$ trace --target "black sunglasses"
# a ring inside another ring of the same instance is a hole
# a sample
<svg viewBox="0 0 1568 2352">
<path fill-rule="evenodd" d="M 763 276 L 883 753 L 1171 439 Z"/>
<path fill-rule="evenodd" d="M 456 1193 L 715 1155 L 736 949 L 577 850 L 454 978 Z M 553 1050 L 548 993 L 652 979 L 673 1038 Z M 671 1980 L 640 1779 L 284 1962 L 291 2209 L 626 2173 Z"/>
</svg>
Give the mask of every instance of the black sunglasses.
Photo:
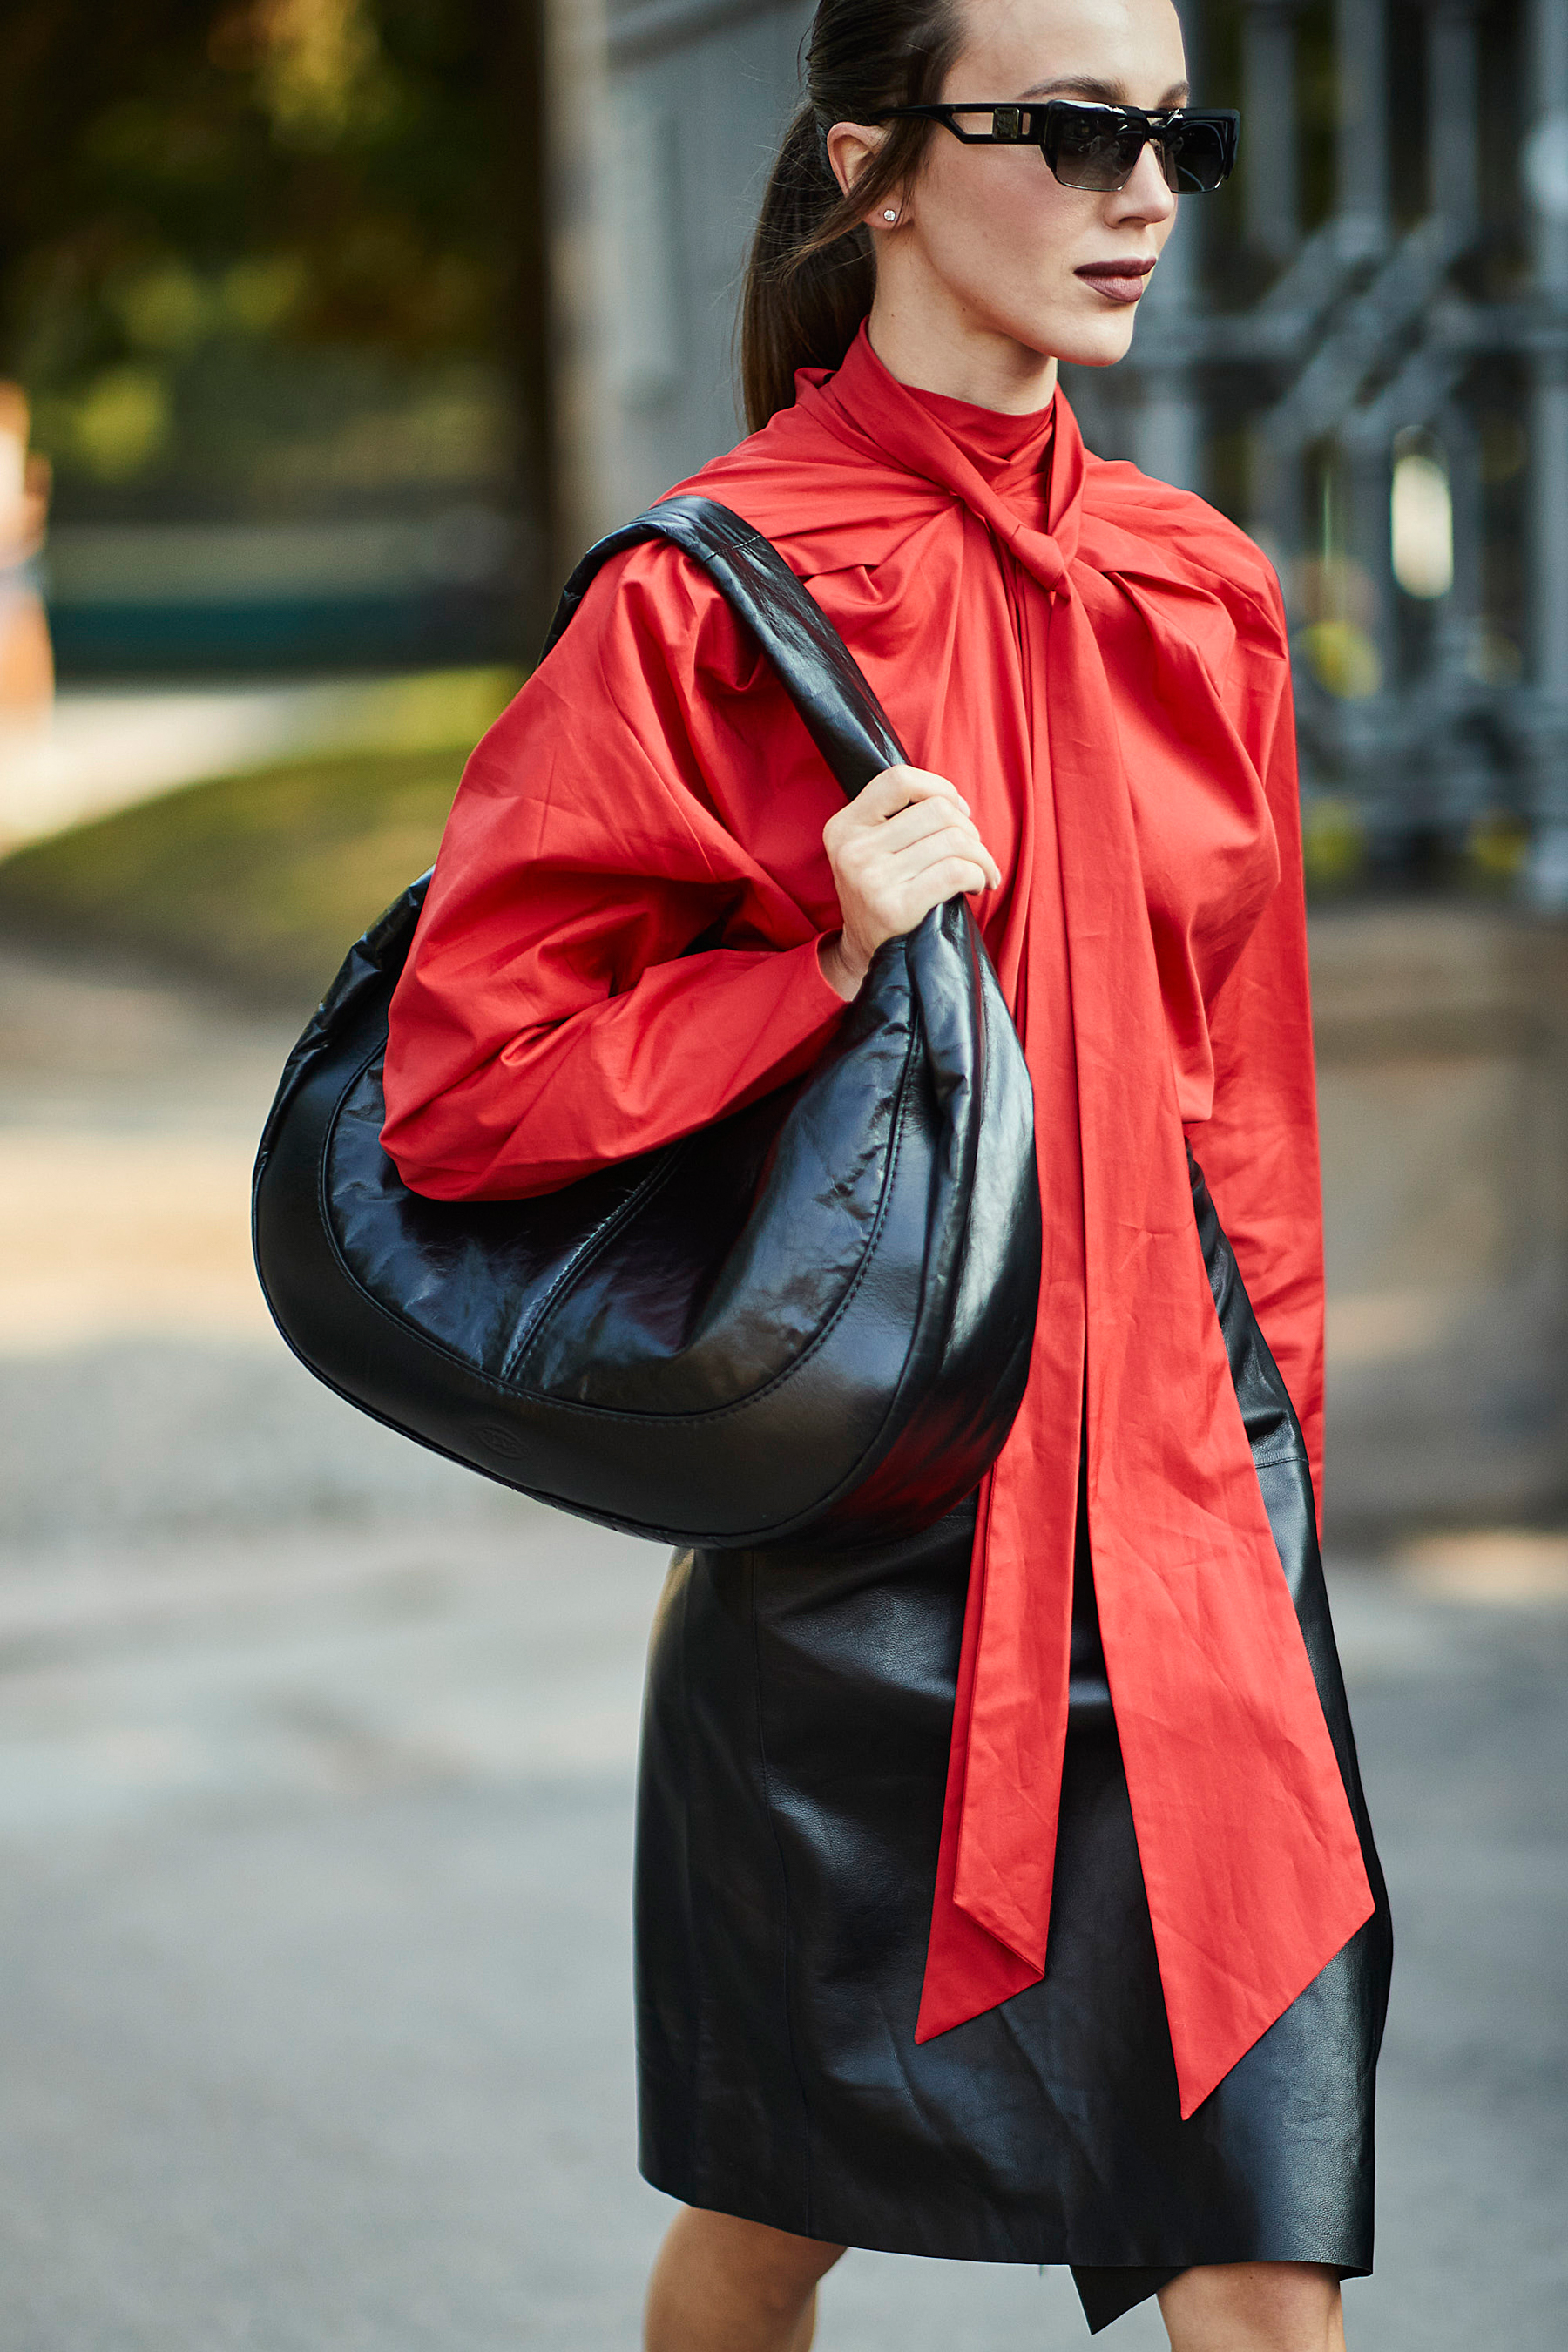
<svg viewBox="0 0 1568 2352">
<path fill-rule="evenodd" d="M 965 143 L 1037 146 L 1057 180 L 1067 187 L 1098 193 L 1116 192 L 1128 184 L 1146 144 L 1154 146 L 1168 187 L 1176 194 L 1215 193 L 1234 169 L 1239 143 L 1240 116 L 1232 109 L 1196 112 L 1180 108 L 1151 112 L 1137 108 L 1053 99 L 1038 104 L 989 103 L 911 105 L 889 110 L 876 120 L 913 119 L 937 121 Z M 958 117 L 990 116 L 990 130 L 967 129 Z"/>
</svg>

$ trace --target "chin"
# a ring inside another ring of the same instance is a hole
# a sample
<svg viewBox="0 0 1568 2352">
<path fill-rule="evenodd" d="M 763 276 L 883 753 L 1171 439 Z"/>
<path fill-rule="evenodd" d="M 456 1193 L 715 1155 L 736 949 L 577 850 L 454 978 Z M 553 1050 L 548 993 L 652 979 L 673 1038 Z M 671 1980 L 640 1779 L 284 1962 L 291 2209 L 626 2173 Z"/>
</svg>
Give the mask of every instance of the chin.
<svg viewBox="0 0 1568 2352">
<path fill-rule="evenodd" d="M 1098 368 L 1112 366 L 1126 357 L 1132 341 L 1138 305 L 1112 311 L 1101 307 L 1098 315 L 1084 316 L 1076 303 L 1027 318 L 996 319 L 997 327 L 1023 348 L 1069 365 Z"/>
<path fill-rule="evenodd" d="M 1114 365 L 1126 357 L 1132 341 L 1136 315 L 1136 305 L 1121 314 L 1089 320 L 1075 320 L 1064 323 L 1056 334 L 1050 347 L 1059 362 L 1095 369 Z"/>
</svg>

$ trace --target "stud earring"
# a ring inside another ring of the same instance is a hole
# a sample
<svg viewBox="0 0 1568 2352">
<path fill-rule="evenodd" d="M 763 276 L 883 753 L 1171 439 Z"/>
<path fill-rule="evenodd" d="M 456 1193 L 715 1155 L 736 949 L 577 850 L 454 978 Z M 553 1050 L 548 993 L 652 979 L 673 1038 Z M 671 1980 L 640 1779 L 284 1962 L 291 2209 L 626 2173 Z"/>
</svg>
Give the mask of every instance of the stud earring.
<svg viewBox="0 0 1568 2352">
<path fill-rule="evenodd" d="M 884 220 L 889 224 L 895 224 L 899 216 L 895 208 L 885 208 L 883 215 Z"/>
</svg>

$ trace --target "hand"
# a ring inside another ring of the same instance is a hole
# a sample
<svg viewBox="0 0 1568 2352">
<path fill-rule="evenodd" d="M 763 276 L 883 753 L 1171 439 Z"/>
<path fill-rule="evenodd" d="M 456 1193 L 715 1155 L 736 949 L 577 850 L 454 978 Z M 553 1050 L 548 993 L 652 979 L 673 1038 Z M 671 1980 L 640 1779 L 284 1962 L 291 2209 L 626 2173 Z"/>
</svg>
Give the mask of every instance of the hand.
<svg viewBox="0 0 1568 2352">
<path fill-rule="evenodd" d="M 956 896 L 1001 887 L 1001 873 L 973 824 L 967 803 L 950 780 L 901 764 L 885 771 L 827 823 L 823 834 L 841 909 L 842 929 L 819 946 L 819 964 L 829 984 L 848 1002 L 858 995 L 873 955 L 885 940 L 912 931 L 931 908 Z"/>
</svg>

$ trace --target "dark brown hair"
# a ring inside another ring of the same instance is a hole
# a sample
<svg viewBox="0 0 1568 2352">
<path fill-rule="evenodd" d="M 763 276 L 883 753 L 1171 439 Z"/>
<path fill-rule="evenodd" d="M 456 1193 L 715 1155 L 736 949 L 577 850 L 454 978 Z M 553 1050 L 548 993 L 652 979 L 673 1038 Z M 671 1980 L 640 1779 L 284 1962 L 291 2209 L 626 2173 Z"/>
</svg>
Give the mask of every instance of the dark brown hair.
<svg viewBox="0 0 1568 2352">
<path fill-rule="evenodd" d="M 935 101 L 963 42 L 962 0 L 820 0 L 805 47 L 807 101 L 792 121 L 771 174 L 745 275 L 741 320 L 741 376 L 747 424 L 754 431 L 795 398 L 794 374 L 802 366 L 837 367 L 870 308 L 876 281 L 872 241 L 862 216 L 916 170 L 933 128 L 928 121 L 898 121 L 846 198 L 826 160 L 826 133 L 837 121 L 869 123 L 890 107 Z"/>
</svg>

